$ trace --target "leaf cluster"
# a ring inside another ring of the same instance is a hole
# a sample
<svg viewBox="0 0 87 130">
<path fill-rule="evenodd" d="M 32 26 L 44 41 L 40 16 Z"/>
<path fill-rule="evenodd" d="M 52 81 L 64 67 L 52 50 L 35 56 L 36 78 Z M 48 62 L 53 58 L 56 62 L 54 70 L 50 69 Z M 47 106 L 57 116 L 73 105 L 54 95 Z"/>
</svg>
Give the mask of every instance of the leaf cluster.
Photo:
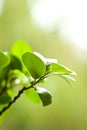
<svg viewBox="0 0 87 130">
<path fill-rule="evenodd" d="M 71 83 L 68 81 L 72 81 L 76 80 L 72 77 L 71 76 L 76 74 L 75 72 L 61 64 L 55 59 L 50 59 L 46 58 L 39 53 L 37 52 L 33 52 L 29 44 L 24 41 L 20 40 L 18 40 L 18 41 L 14 43 L 10 51 L 8 52 L 0 52 L 0 106 L 2 106 L 4 107 L 0 113 L 1 114 L 9 108 L 19 97 L 23 92 L 29 100 L 30 99 L 33 102 L 39 103 L 41 101 L 44 107 L 52 103 L 52 96 L 50 92 L 45 88 L 41 87 L 42 83 L 51 75 L 57 75 L 63 78 L 69 83 Z M 17 96 L 15 96 L 16 94 Z M 18 95 L 17 94 L 18 92 Z"/>
</svg>

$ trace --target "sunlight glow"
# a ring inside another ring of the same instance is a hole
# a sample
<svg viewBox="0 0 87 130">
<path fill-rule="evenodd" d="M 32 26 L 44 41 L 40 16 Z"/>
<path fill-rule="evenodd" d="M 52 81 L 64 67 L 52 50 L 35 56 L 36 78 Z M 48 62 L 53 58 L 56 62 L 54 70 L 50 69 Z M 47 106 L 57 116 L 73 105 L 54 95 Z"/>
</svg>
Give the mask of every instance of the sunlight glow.
<svg viewBox="0 0 87 130">
<path fill-rule="evenodd" d="M 32 16 L 33 18 L 36 22 L 41 28 L 46 30 L 47 31 L 51 31 L 53 29 L 54 25 L 57 25 L 58 29 L 63 37 L 67 40 L 74 44 L 81 49 L 86 50 L 87 50 L 87 4 L 86 0 L 54 0 L 38 0 L 38 2 L 32 6 Z"/>
</svg>

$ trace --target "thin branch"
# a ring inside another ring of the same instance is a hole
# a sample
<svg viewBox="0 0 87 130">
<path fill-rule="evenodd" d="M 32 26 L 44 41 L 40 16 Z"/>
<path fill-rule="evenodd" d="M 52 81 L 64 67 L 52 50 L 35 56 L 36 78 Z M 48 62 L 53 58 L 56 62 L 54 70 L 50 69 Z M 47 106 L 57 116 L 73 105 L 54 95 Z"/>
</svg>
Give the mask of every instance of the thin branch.
<svg viewBox="0 0 87 130">
<path fill-rule="evenodd" d="M 29 89 L 33 87 L 37 84 L 41 82 L 46 76 L 48 74 L 46 74 L 40 78 L 36 81 L 32 83 L 29 87 L 24 87 L 18 92 L 18 96 L 17 94 L 11 102 L 10 101 L 8 105 L 3 108 L 0 112 L 0 116 L 7 110 L 11 107 L 12 104 L 16 102 L 16 101 L 21 95 L 21 93 L 22 95 L 24 91 Z"/>
<path fill-rule="evenodd" d="M 3 108 L 0 112 L 0 117 L 9 107 L 10 109 L 10 107 L 14 102 L 15 104 L 15 101 L 19 98 L 22 93 L 23 95 L 23 92 L 28 88 L 25 87 L 23 88 L 19 91 L 18 95 L 14 97 L 14 98 L 11 102 L 10 101 L 8 105 Z M 30 86 L 28 89 L 32 87 L 34 86 Z"/>
</svg>

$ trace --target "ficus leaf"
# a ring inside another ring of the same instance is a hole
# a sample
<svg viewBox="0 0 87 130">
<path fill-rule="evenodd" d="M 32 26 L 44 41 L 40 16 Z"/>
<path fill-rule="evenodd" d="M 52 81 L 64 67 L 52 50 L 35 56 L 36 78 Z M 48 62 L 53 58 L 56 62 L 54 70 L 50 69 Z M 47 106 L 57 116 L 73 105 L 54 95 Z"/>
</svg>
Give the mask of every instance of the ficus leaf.
<svg viewBox="0 0 87 130">
<path fill-rule="evenodd" d="M 36 79 L 40 78 L 41 76 L 45 74 L 46 68 L 45 64 L 44 63 L 39 57 L 32 53 L 27 52 L 25 53 L 24 54 L 22 57 L 23 62 L 26 67 L 30 73 L 33 78 Z"/>
<path fill-rule="evenodd" d="M 60 74 L 58 75 L 62 74 L 63 75 L 67 75 L 72 74 L 70 75 L 75 75 L 76 73 L 63 65 L 54 63 L 51 63 L 50 66 L 50 71 L 55 74 Z"/>
<path fill-rule="evenodd" d="M 14 69 L 13 70 L 15 69 L 22 70 L 22 64 L 20 60 L 15 56 L 11 55 L 11 59 L 10 66 L 9 65 L 10 69 Z"/>
<path fill-rule="evenodd" d="M 47 89 L 39 87 L 36 87 L 36 90 L 42 102 L 43 106 L 46 106 L 52 103 L 52 97 L 50 93 Z"/>
</svg>

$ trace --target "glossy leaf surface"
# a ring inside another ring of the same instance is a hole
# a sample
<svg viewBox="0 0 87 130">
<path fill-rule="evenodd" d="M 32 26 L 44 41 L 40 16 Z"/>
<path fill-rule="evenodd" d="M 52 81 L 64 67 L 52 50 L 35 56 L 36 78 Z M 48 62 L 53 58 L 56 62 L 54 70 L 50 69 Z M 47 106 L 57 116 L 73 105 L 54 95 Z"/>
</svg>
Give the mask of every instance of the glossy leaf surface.
<svg viewBox="0 0 87 130">
<path fill-rule="evenodd" d="M 10 68 L 14 70 L 15 69 L 22 70 L 22 64 L 20 60 L 15 56 L 12 55 L 11 58 Z"/>
<path fill-rule="evenodd" d="M 46 106 L 52 103 L 52 97 L 50 93 L 47 89 L 39 87 L 36 87 L 36 90 L 42 102 L 43 106 Z"/>
<path fill-rule="evenodd" d="M 24 64 L 30 73 L 33 78 L 36 79 L 40 78 L 41 76 L 45 74 L 46 68 L 45 64 L 44 63 L 39 57 L 32 53 L 27 52 L 27 53 L 24 54 L 22 58 Z"/>
</svg>

